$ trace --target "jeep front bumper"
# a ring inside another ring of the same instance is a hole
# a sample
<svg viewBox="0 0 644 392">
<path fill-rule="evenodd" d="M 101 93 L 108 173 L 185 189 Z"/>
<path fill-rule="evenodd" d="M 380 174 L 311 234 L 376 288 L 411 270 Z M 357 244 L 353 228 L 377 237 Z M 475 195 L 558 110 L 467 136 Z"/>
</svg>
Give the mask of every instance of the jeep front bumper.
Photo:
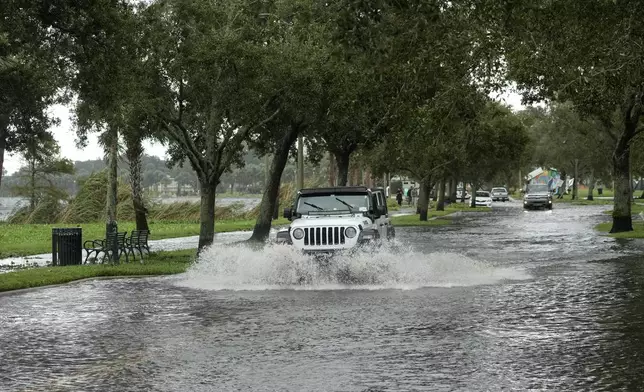
<svg viewBox="0 0 644 392">
<path fill-rule="evenodd" d="M 380 236 L 378 231 L 374 229 L 367 229 L 365 230 L 361 230 L 355 239 L 342 238 L 342 242 L 335 244 L 325 244 L 311 243 L 314 241 L 309 241 L 305 244 L 302 243 L 305 241 L 298 241 L 294 242 L 289 231 L 285 230 L 277 232 L 276 243 L 293 245 L 305 254 L 318 254 L 322 255 L 327 254 L 332 254 L 353 249 L 373 243 L 379 240 Z"/>
</svg>

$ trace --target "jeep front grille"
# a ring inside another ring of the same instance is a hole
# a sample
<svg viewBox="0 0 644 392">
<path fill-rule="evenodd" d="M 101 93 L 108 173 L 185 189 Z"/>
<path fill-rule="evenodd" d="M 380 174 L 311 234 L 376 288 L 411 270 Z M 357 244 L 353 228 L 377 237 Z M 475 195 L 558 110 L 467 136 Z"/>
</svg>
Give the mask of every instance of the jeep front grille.
<svg viewBox="0 0 644 392">
<path fill-rule="evenodd" d="M 304 228 L 304 245 L 316 246 L 327 245 L 339 245 L 345 243 L 344 227 L 314 227 L 310 228 Z"/>
</svg>

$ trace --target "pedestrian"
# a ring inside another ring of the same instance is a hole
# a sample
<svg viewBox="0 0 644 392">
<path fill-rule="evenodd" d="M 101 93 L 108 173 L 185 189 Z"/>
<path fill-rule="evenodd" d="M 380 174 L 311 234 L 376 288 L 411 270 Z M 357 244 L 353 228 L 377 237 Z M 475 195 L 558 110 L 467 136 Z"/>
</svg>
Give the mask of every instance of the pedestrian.
<svg viewBox="0 0 644 392">
<path fill-rule="evenodd" d="M 399 188 L 397 191 L 396 196 L 396 200 L 398 205 L 401 206 L 403 198 L 403 194 L 401 189 Z"/>
<path fill-rule="evenodd" d="M 410 207 L 412 205 L 413 197 L 413 193 L 414 189 L 413 186 L 410 186 L 407 193 L 407 200 Z"/>
</svg>

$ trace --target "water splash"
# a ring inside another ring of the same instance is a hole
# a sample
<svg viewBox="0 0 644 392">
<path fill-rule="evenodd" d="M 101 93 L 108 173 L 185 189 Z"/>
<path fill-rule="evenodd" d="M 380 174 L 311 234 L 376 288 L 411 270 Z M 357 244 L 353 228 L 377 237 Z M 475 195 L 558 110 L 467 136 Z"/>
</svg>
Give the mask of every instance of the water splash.
<svg viewBox="0 0 644 392">
<path fill-rule="evenodd" d="M 187 272 L 177 284 L 186 287 L 211 290 L 262 290 L 285 289 L 309 290 L 360 289 L 415 289 L 423 287 L 448 287 L 490 284 L 505 280 L 523 280 L 531 278 L 525 271 L 515 268 L 498 268 L 456 253 L 440 252 L 427 254 L 418 252 L 398 242 L 376 248 L 358 250 L 328 258 L 323 258 L 302 254 L 291 246 L 272 244 L 259 250 L 243 245 L 224 246 L 215 245 L 204 251 L 197 262 Z"/>
</svg>

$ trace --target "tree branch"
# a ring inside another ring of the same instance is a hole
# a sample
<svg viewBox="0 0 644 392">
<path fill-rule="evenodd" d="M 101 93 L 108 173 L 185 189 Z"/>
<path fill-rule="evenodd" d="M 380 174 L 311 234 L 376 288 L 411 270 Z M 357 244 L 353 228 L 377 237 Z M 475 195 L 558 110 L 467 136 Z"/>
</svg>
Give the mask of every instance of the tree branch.
<svg viewBox="0 0 644 392">
<path fill-rule="evenodd" d="M 227 143 L 222 142 L 219 148 L 220 153 L 217 158 L 218 169 L 214 172 L 220 176 L 223 172 L 224 168 L 228 167 L 232 162 L 234 150 L 230 150 L 225 154 L 224 155 L 226 147 L 231 144 L 235 146 L 240 145 L 247 137 L 251 133 L 262 127 L 274 119 L 280 112 L 280 107 L 272 113 L 272 114 L 256 124 L 252 126 L 248 126 L 244 127 L 232 136 Z M 225 159 L 222 166 L 222 159 L 225 155 Z"/>
<path fill-rule="evenodd" d="M 162 120 L 162 124 L 166 131 L 169 137 L 179 144 L 183 146 L 187 156 L 193 166 L 198 172 L 199 176 L 205 175 L 203 163 L 200 157 L 197 153 L 198 151 L 192 140 L 189 136 L 187 131 L 180 122 L 165 118 L 159 114 L 159 118 Z M 180 130 L 179 134 L 175 131 Z"/>
</svg>

